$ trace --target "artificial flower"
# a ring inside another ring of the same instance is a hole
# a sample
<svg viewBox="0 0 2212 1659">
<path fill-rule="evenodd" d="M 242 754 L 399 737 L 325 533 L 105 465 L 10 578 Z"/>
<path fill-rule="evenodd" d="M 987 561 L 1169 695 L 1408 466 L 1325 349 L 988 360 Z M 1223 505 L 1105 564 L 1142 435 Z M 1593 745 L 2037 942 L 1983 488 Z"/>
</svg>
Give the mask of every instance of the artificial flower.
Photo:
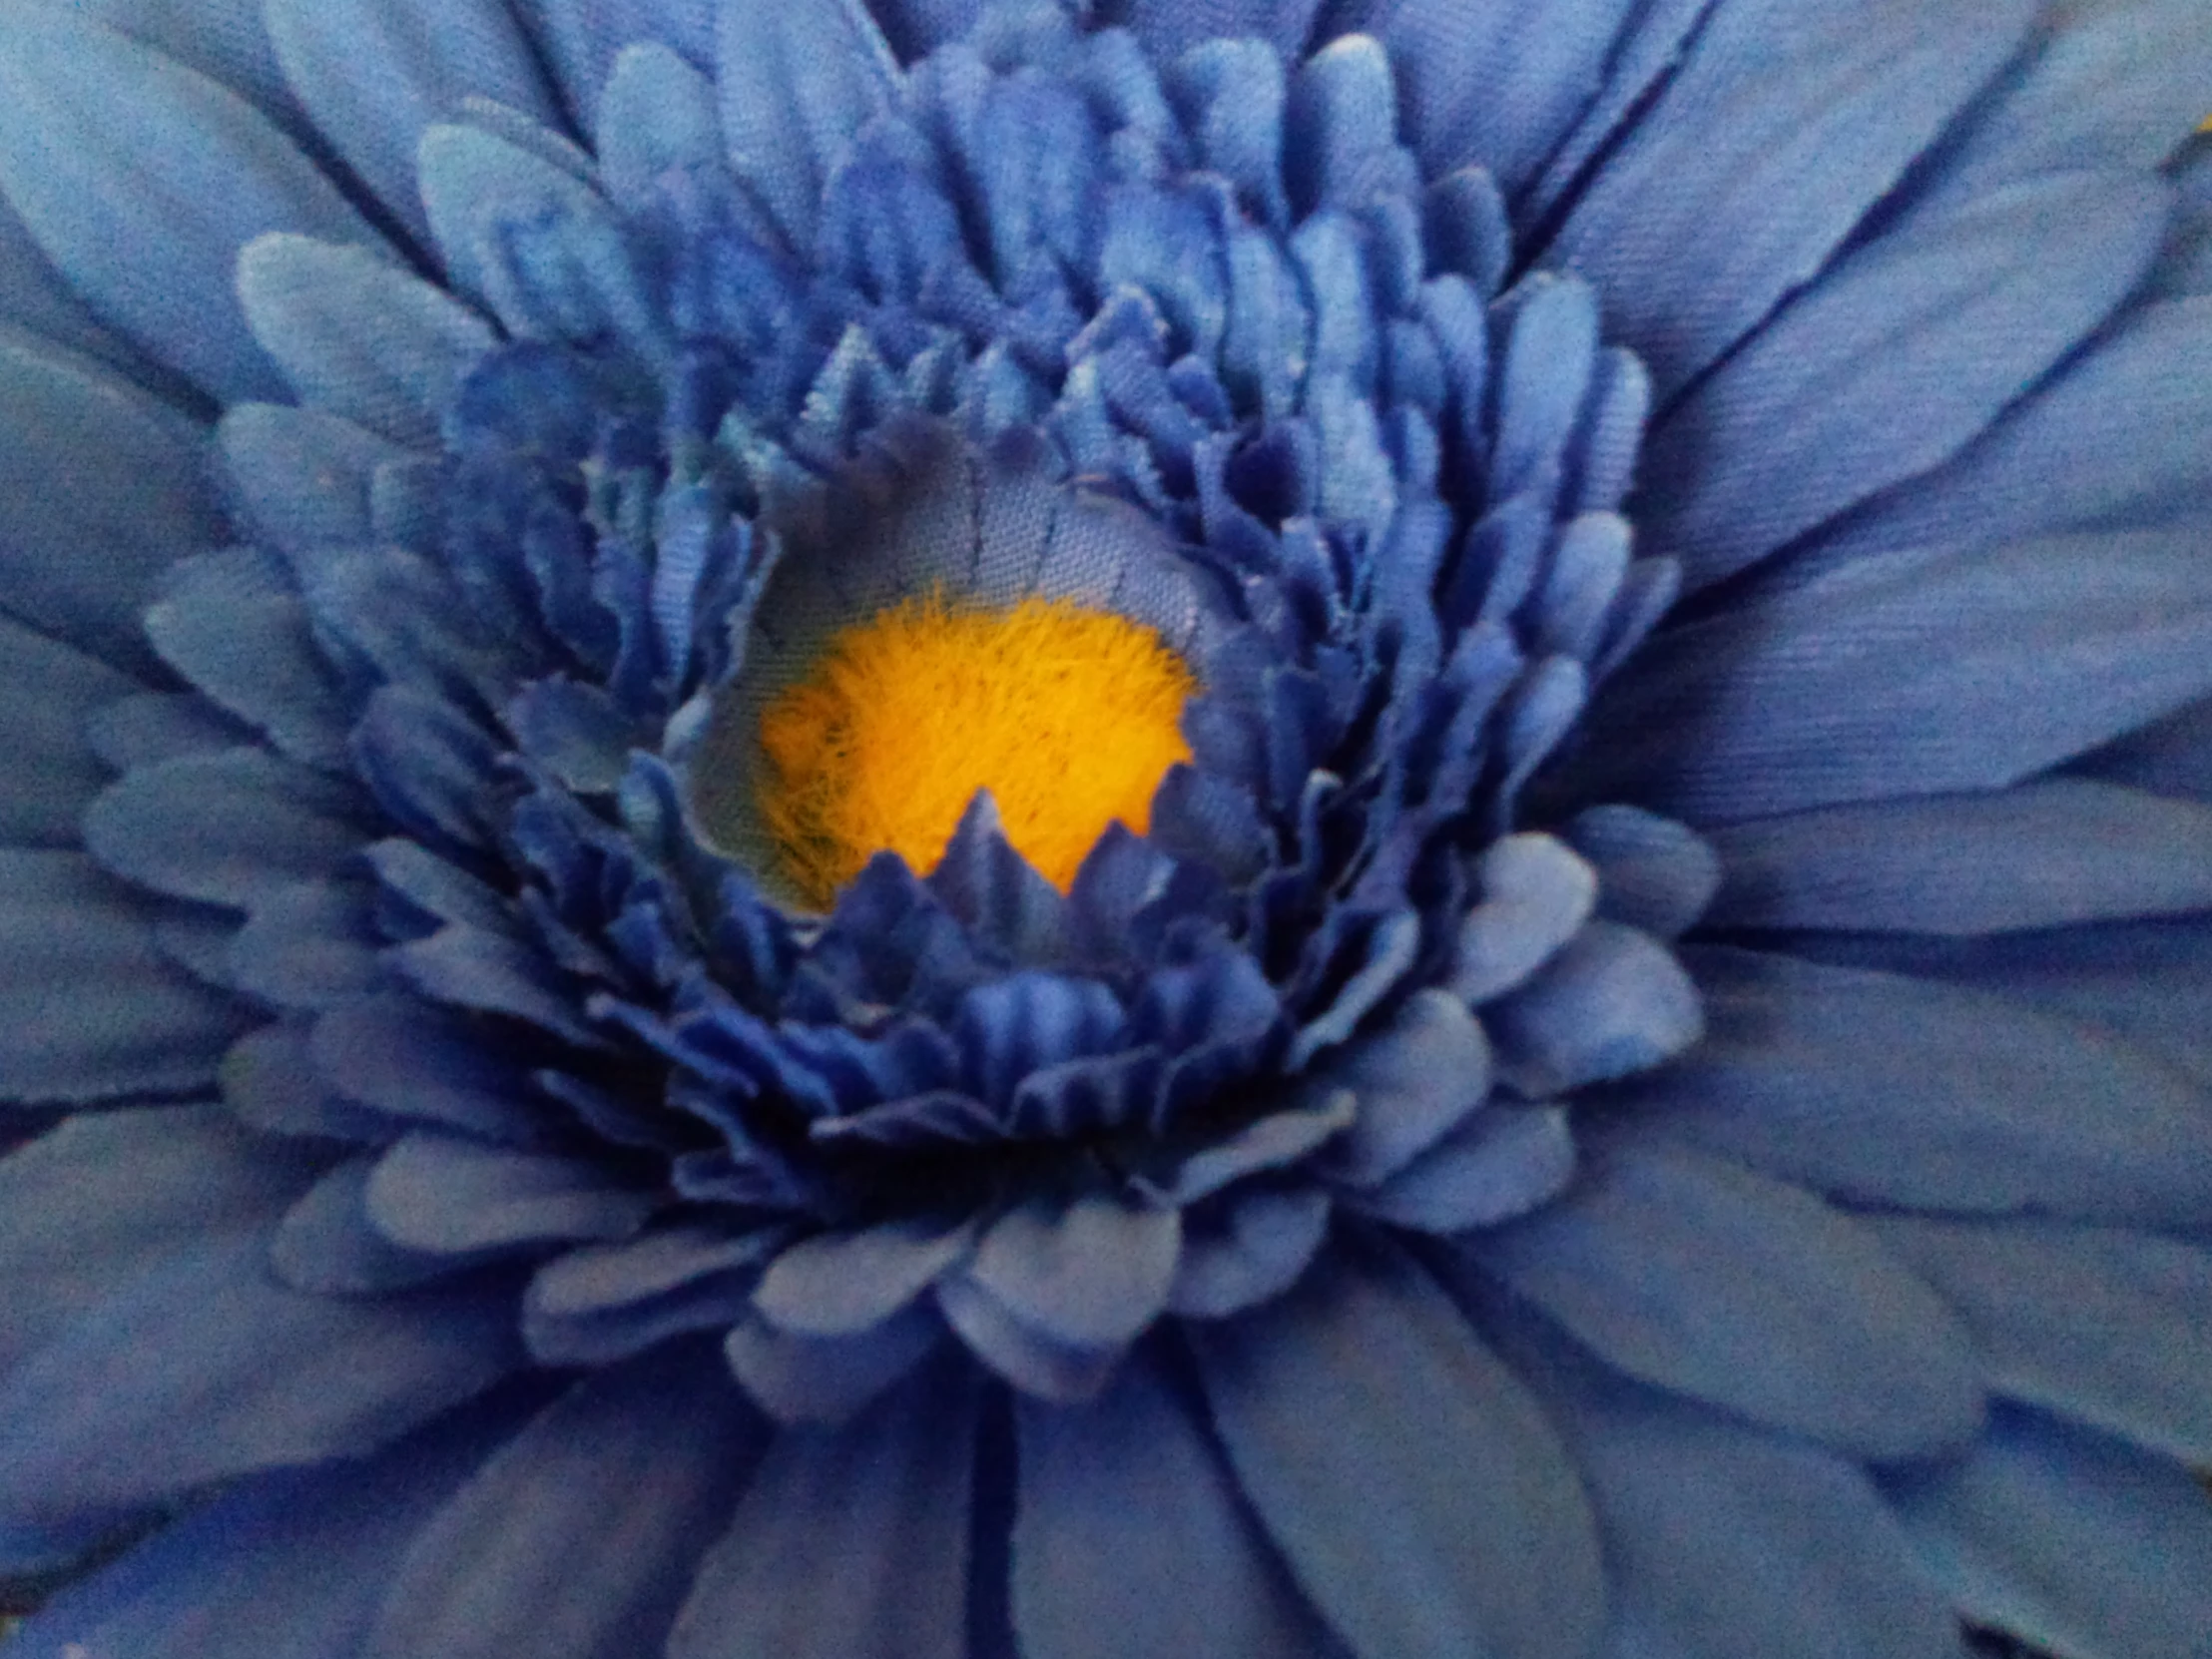
<svg viewBox="0 0 2212 1659">
<path fill-rule="evenodd" d="M 0 17 L 0 1567 L 65 1583 L 13 1640 L 25 1659 L 1929 1659 L 2015 1637 L 2072 1659 L 2183 1659 L 2212 1649 L 2212 173 L 2191 132 L 2212 100 L 2212 35 L 2175 0 L 1129 0 L 1088 9 L 1047 0 L 21 0 Z"/>
</svg>

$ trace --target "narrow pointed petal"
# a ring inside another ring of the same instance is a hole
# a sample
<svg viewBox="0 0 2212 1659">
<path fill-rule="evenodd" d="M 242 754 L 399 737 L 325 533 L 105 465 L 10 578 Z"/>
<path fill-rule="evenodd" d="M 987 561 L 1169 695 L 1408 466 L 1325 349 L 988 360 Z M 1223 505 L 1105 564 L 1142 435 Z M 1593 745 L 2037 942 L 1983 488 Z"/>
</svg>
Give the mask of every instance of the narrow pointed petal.
<svg viewBox="0 0 2212 1659">
<path fill-rule="evenodd" d="M 1841 807 L 1721 828 L 1712 836 L 1727 875 L 1711 915 L 1717 926 L 1920 932 L 1967 935 L 2212 909 L 2212 809 L 2084 780 L 2050 779 L 1995 794 Z"/>
<path fill-rule="evenodd" d="M 2169 193 L 2157 180 L 2122 174 L 2076 173 L 2021 183 L 1885 238 L 1844 261 L 1666 414 L 1646 442 L 1637 523 L 1650 548 L 1679 557 L 1692 590 L 1733 575 L 1846 509 L 1940 463 L 1958 450 L 2109 315 L 2145 273 L 2164 233 Z M 1914 410 L 1909 434 L 1899 430 L 1897 410 Z M 1779 429 L 1792 434 L 1787 445 L 1765 440 Z"/>
<path fill-rule="evenodd" d="M 491 0 L 266 0 L 265 15 L 284 74 L 317 126 L 391 214 L 427 246 L 427 226 L 416 184 L 415 157 L 422 133 L 431 123 L 456 117 L 463 100 L 474 96 L 497 102 L 533 120 L 558 126 L 559 110 L 507 5 Z M 376 65 L 374 74 L 362 73 L 364 62 Z"/>
<path fill-rule="evenodd" d="M 1775 305 L 1814 275 L 1949 120 L 2000 68 L 2039 9 L 2032 0 L 1900 6 L 1893 0 L 1851 0 L 1809 17 L 1786 0 L 1718 0 L 1662 94 L 1582 197 L 1546 259 L 1578 270 L 1600 287 L 1610 334 L 1637 351 L 1650 371 L 1661 404 L 1759 324 Z"/>
<path fill-rule="evenodd" d="M 1909 1208 L 1999 1213 L 2025 1209 L 2126 1225 L 2212 1226 L 2212 1138 L 2203 1089 L 2141 1052 L 2005 997 L 1927 979 L 1832 966 L 1736 949 L 1701 947 L 1685 952 L 1705 994 L 1712 1029 L 1704 1046 L 1670 1070 L 1627 1091 L 1643 1124 L 1841 1198 Z"/>
<path fill-rule="evenodd" d="M 243 1010 L 182 971 L 159 948 L 140 895 L 114 880 L 85 857 L 68 851 L 0 851 L 0 1048 L 6 1099 L 26 1103 L 84 1103 L 123 1096 L 181 1092 L 212 1083 L 224 1053 L 241 1028 Z"/>
<path fill-rule="evenodd" d="M 1592 1517 L 1566 1455 L 1535 1403 L 1424 1272 L 1395 1254 L 1329 1265 L 1293 1294 L 1235 1321 L 1190 1327 L 1206 1396 L 1241 1484 L 1308 1594 L 1361 1659 L 1462 1659 L 1474 1652 L 1510 1659 L 1572 1659 L 1593 1649 L 1603 1622 L 1603 1586 Z"/>
<path fill-rule="evenodd" d="M 1114 1659 L 1120 1655 L 1206 1654 L 1217 1659 L 1319 1659 L 1334 1646 L 1241 1499 L 1234 1477 L 1200 1425 L 1198 1402 L 1181 1397 L 1154 1363 L 1134 1364 L 1097 1402 L 1073 1410 L 1022 1396 L 1016 1402 L 1020 1491 L 1012 1543 L 1012 1614 L 1025 1659 Z"/>
<path fill-rule="evenodd" d="M 280 394 L 280 383 L 244 324 L 232 287 L 238 250 L 257 235 L 280 229 L 373 248 L 380 240 L 291 142 L 235 94 L 156 52 L 95 25 L 18 13 L 9 18 L 0 59 L 0 186 L 50 258 L 101 315 L 222 402 Z"/>
<path fill-rule="evenodd" d="M 1967 1333 L 1937 1297 L 1861 1227 L 1808 1194 L 1699 1154 L 1617 1146 L 1591 1158 L 1574 1188 L 1539 1214 L 1469 1244 L 1469 1258 L 1548 1314 L 1610 1365 L 1632 1376 L 1862 1457 L 1926 1455 L 1969 1440 L 1982 1418 L 1981 1381 Z"/>
<path fill-rule="evenodd" d="M 2022 1408 L 2002 1412 L 1973 1455 L 1960 1464 L 1901 1474 L 1889 1482 L 1891 1500 L 1914 1533 L 1930 1569 L 1965 1617 L 2016 1633 L 2032 1645 L 2087 1659 L 2185 1659 L 2212 1649 L 2212 1512 L 2200 1484 L 2179 1465 Z"/>
<path fill-rule="evenodd" d="M 668 1645 L 669 1659 L 961 1659 L 965 1655 L 969 1519 L 980 1395 L 973 1369 L 962 1366 L 912 1379 L 861 1416 L 838 1428 L 787 1430 L 770 1445 L 725 1535 L 708 1553 Z"/>
<path fill-rule="evenodd" d="M 659 1650 L 707 1544 L 723 1530 L 767 1438 L 766 1424 L 744 1406 L 726 1370 L 710 1352 L 669 1348 L 583 1380 L 500 1450 L 423 1529 L 391 1577 L 363 1659 L 625 1659 Z"/>
<path fill-rule="evenodd" d="M 515 1369 L 521 1358 L 506 1300 L 481 1288 L 367 1302 L 338 1301 L 281 1288 L 269 1271 L 265 1236 L 217 1237 L 201 1248 L 177 1251 L 112 1293 L 0 1382 L 0 1511 L 35 1516 L 62 1509 L 121 1508 L 162 1500 L 231 1476 L 369 1452 L 440 1410 L 476 1396 Z M 188 1411 L 194 1432 L 176 1432 Z"/>
</svg>

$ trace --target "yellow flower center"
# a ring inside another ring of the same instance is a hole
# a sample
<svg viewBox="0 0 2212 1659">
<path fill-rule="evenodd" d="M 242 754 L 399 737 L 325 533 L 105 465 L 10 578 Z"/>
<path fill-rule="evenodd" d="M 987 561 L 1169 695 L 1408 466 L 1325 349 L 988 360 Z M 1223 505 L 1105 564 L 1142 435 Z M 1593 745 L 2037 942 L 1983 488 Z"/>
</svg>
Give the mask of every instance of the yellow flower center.
<svg viewBox="0 0 2212 1659">
<path fill-rule="evenodd" d="M 824 908 L 878 850 L 894 850 L 919 872 L 933 868 L 977 791 L 991 792 L 1010 843 L 1063 892 L 1099 835 L 1117 819 L 1141 834 L 1148 829 L 1151 798 L 1167 770 L 1190 755 L 1178 723 L 1196 681 L 1152 628 L 1064 601 L 1026 600 L 1008 611 L 961 611 L 935 598 L 904 603 L 835 634 L 809 677 L 779 694 L 762 715 L 759 736 L 771 770 L 758 806 L 801 894 Z"/>
</svg>

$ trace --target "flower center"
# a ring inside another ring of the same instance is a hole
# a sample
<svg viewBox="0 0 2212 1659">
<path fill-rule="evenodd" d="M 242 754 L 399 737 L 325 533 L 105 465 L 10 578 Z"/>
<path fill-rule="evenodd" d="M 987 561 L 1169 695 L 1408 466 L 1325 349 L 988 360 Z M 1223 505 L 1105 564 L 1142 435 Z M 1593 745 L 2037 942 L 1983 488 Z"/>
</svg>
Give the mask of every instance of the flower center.
<svg viewBox="0 0 2212 1659">
<path fill-rule="evenodd" d="M 933 868 L 977 791 L 991 791 L 1009 842 L 1063 891 L 1100 834 L 1117 819 L 1141 834 L 1148 829 L 1152 795 L 1170 767 L 1191 757 L 1178 723 L 1196 680 L 1154 630 L 1116 615 L 1033 597 L 1006 611 L 954 610 L 934 596 L 895 607 L 835 634 L 809 676 L 780 694 L 762 715 L 760 741 L 773 771 L 759 806 L 795 883 L 810 901 L 823 906 L 880 850 L 896 851 L 917 871 Z"/>
</svg>

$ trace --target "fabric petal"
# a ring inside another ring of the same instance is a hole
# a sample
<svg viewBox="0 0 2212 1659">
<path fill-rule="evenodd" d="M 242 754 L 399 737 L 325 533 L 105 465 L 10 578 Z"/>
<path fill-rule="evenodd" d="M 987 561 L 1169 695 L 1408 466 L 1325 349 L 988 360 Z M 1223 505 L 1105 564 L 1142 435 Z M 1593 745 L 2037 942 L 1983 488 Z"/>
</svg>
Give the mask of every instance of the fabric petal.
<svg viewBox="0 0 2212 1659">
<path fill-rule="evenodd" d="M 71 848 L 79 842 L 81 815 L 110 777 L 88 739 L 86 728 L 94 712 L 138 690 L 135 682 L 93 658 L 0 617 L 0 768 L 10 785 L 0 803 L 0 841 L 13 846 Z"/>
<path fill-rule="evenodd" d="M 283 73 L 316 124 L 377 198 L 426 248 L 428 228 L 416 186 L 416 148 L 429 124 L 454 117 L 467 97 L 487 98 L 536 121 L 557 125 L 560 116 L 527 42 L 505 4 L 490 0 L 266 0 L 264 12 Z"/>
<path fill-rule="evenodd" d="M 1469 1259 L 1542 1310 L 1610 1365 L 1634 1377 L 1867 1458 L 1924 1455 L 1965 1442 L 1982 1420 L 1981 1381 L 1967 1333 L 1941 1301 L 1855 1222 L 1798 1190 L 1694 1153 L 1616 1145 L 1586 1159 L 1581 1177 L 1565 1195 L 1534 1216 L 1469 1243 Z"/>
<path fill-rule="evenodd" d="M 1711 1024 L 1705 1045 L 1669 1071 L 1623 1090 L 1642 1125 L 1842 1198 L 1909 1208 L 1999 1213 L 2023 1209 L 2133 1225 L 2212 1225 L 2211 1131 L 2203 1089 L 2139 1051 L 1996 995 L 1933 981 L 1721 947 L 1696 947 L 1685 952 L 1703 990 Z"/>
<path fill-rule="evenodd" d="M 1012 1542 L 1012 1615 L 1025 1659 L 1111 1659 L 1118 1655 L 1200 1654 L 1219 1659 L 1319 1659 L 1334 1647 L 1242 1501 L 1234 1478 L 1200 1425 L 1198 1402 L 1181 1397 L 1155 1363 L 1140 1361 L 1126 1370 L 1107 1393 L 1088 1406 L 1071 1410 L 1023 1396 L 1016 1403 L 1019 1486 Z"/>
<path fill-rule="evenodd" d="M 83 1103 L 132 1095 L 180 1092 L 208 1085 L 245 1016 L 230 1000 L 185 974 L 159 947 L 138 896 L 81 855 L 66 851 L 0 851 L 0 1070 L 7 1099 L 25 1103 Z"/>
<path fill-rule="evenodd" d="M 917 1221 L 891 1222 L 856 1231 L 820 1233 L 787 1249 L 771 1264 L 755 1294 L 754 1305 L 777 1327 L 803 1336 L 833 1337 L 853 1335 L 882 1321 L 924 1293 L 932 1281 L 966 1254 L 972 1229 L 923 1218 Z"/>
<path fill-rule="evenodd" d="M 1101 22 L 1129 28 L 1155 63 L 1164 63 L 1205 42 L 1219 38 L 1259 39 L 1294 61 L 1305 55 L 1322 0 L 1109 0 L 1099 8 Z"/>
<path fill-rule="evenodd" d="M 1874 1216 L 1866 1224 L 1955 1308 L 1980 1349 L 1993 1389 L 2137 1441 L 2199 1467 L 2212 1463 L 2212 1252 L 2144 1234 L 2016 1220 L 1987 1223 Z"/>
<path fill-rule="evenodd" d="M 1602 290 L 1609 333 L 1641 355 L 1662 406 L 1812 276 L 1950 119 L 2001 68 L 2039 9 L 2033 0 L 1937 5 L 1856 0 L 1808 15 L 1785 0 L 1718 0 L 1656 102 L 1599 172 L 1545 257 L 1580 272 Z"/>
<path fill-rule="evenodd" d="M 9 17 L 0 62 L 0 185 L 42 248 L 98 312 L 220 402 L 277 395 L 281 385 L 245 326 L 233 295 L 237 251 L 255 236 L 281 229 L 374 248 L 380 240 L 292 143 L 235 94 L 160 54 L 103 28 L 64 16 L 31 16 L 19 11 Z"/>
<path fill-rule="evenodd" d="M 2007 787 L 2200 697 L 2212 683 L 2212 572 L 2195 529 L 2155 534 L 2025 540 L 1960 552 L 1928 552 L 1754 599 L 1655 638 L 1612 686 L 1590 720 L 1591 744 L 1560 786 L 1576 799 L 1632 799 L 1700 826 L 1855 802 Z"/>
<path fill-rule="evenodd" d="M 0 1381 L 0 1511 L 31 1517 L 95 1508 L 119 1509 L 180 1494 L 230 1476 L 369 1452 L 434 1413 L 476 1396 L 514 1370 L 521 1360 L 506 1299 L 479 1288 L 365 1302 L 338 1301 L 281 1288 L 269 1272 L 266 1237 L 218 1237 L 200 1247 L 176 1251 L 118 1289 Z"/>
<path fill-rule="evenodd" d="M 2146 270 L 2162 238 L 2170 194 L 2155 178 L 2079 172 L 2022 183 L 1877 241 L 1842 262 L 1677 403 L 1651 431 L 1644 449 L 1636 522 L 1650 548 L 1679 558 L 1690 590 L 1727 578 L 1880 490 L 1932 469 L 1959 449 L 2119 305 Z M 1896 419 L 1901 407 L 1914 410 L 1909 429 Z"/>
<path fill-rule="evenodd" d="M 1402 1257 L 1379 1251 L 1363 1260 L 1334 1260 L 1289 1296 L 1233 1321 L 1189 1328 L 1208 1403 L 1242 1486 L 1309 1596 L 1361 1659 L 1459 1659 L 1476 1651 L 1506 1659 L 1563 1659 L 1591 1651 L 1602 1627 L 1604 1592 L 1592 1517 L 1563 1449 L 1531 1397 L 1426 1275 Z"/>
<path fill-rule="evenodd" d="M 1356 1116 L 1333 1150 L 1330 1165 L 1332 1175 L 1352 1186 L 1376 1186 L 1406 1165 L 1482 1105 L 1491 1088 L 1490 1052 L 1482 1027 L 1460 1003 L 1439 991 L 1416 991 L 1386 1027 L 1358 1040 L 1315 1069 L 1301 1085 L 1300 1097 L 1321 1108 L 1342 1090 L 1356 1099 Z"/>
<path fill-rule="evenodd" d="M 1053 1339 L 1076 1347 L 1103 1347 L 1125 1341 L 1143 1329 L 1163 1308 L 1180 1248 L 1179 1213 L 1171 1209 L 1151 1209 L 1115 1195 L 1092 1192 L 1062 1206 L 1039 1200 L 1002 1218 L 982 1236 L 967 1272 L 1014 1316 Z"/>
<path fill-rule="evenodd" d="M 463 1254 L 553 1241 L 622 1239 L 638 1231 L 656 1203 L 655 1196 L 619 1185 L 616 1176 L 592 1163 L 494 1147 L 428 1133 L 415 1133 L 398 1143 L 381 1160 L 366 1193 L 370 1218 L 391 1242 L 406 1248 L 444 1254 Z"/>
<path fill-rule="evenodd" d="M 702 70 L 713 66 L 716 0 L 536 0 L 528 9 L 528 22 L 558 81 L 576 132 L 591 132 L 598 116 L 601 90 L 619 50 L 643 40 L 660 40 Z"/>
<path fill-rule="evenodd" d="M 669 1659 L 964 1659 L 970 1516 L 980 1392 L 971 1367 L 915 1377 L 854 1421 L 836 1428 L 787 1430 L 772 1441 L 739 1505 L 729 1532 L 708 1552 L 668 1645 Z"/>
<path fill-rule="evenodd" d="M 1888 1482 L 1890 1500 L 1915 1534 L 1929 1567 L 1966 1618 L 2015 1633 L 2032 1645 L 2090 1659 L 2183 1659 L 2212 1647 L 2212 1512 L 2196 1479 L 2176 1464 L 2026 1409 L 2000 1411 L 1974 1453 L 1960 1464 L 1897 1475 Z"/>
<path fill-rule="evenodd" d="M 221 519 L 208 484 L 208 435 L 201 424 L 104 371 L 10 340 L 0 339 L 0 496 L 10 504 L 6 532 L 0 539 L 0 572 L 8 611 L 41 631 L 127 671 L 147 670 L 154 662 L 139 633 L 139 619 L 166 568 L 179 556 L 222 539 Z"/>
<path fill-rule="evenodd" d="M 1840 807 L 1720 828 L 1712 836 L 1726 875 L 1710 917 L 1719 926 L 1887 930 L 1968 935 L 2212 908 L 2212 810 L 2087 780 L 2049 779 L 1997 794 Z"/>
<path fill-rule="evenodd" d="M 423 1529 L 392 1576 L 363 1659 L 620 1659 L 659 1650 L 707 1543 L 722 1530 L 767 1439 L 766 1426 L 735 1398 L 735 1384 L 711 1351 L 665 1349 L 585 1379 L 511 1439 Z"/>
</svg>

